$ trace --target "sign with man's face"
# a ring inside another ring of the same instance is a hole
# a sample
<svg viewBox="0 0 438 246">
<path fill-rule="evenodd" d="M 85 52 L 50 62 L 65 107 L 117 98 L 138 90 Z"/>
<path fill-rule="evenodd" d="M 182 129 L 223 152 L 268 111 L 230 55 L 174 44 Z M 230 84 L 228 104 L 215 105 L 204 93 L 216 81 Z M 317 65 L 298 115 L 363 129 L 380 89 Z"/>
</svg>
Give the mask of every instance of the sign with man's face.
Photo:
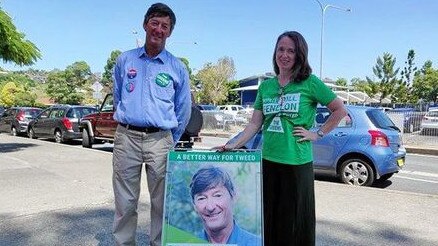
<svg viewBox="0 0 438 246">
<path fill-rule="evenodd" d="M 202 245 L 220 244 L 225 245 L 262 245 L 262 234 L 263 230 L 262 221 L 261 176 L 261 151 L 241 152 L 186 151 L 170 151 L 167 166 L 163 234 L 163 245 L 173 246 Z"/>
</svg>

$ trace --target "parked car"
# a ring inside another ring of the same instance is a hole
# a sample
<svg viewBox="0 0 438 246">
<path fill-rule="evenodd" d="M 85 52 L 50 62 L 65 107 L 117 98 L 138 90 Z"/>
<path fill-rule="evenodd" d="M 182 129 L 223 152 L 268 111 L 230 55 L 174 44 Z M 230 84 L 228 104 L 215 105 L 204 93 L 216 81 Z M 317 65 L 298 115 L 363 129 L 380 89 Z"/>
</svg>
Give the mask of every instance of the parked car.
<svg viewBox="0 0 438 246">
<path fill-rule="evenodd" d="M 377 108 L 347 105 L 346 107 L 348 114 L 339 124 L 335 129 L 322 138 L 313 143 L 314 169 L 316 173 L 333 175 L 339 177 L 344 183 L 359 186 L 369 186 L 373 184 L 376 179 L 384 180 L 388 179 L 396 173 L 404 166 L 406 151 L 402 144 L 400 131 L 386 114 Z M 312 130 L 316 131 L 325 121 L 330 112 L 326 107 L 317 108 L 317 114 L 314 128 Z M 263 135 L 259 132 L 246 144 L 244 148 L 249 149 L 261 149 Z M 240 133 L 234 137 L 229 141 L 234 141 Z"/>
<path fill-rule="evenodd" d="M 219 110 L 225 113 L 226 114 L 231 115 L 238 125 L 239 124 L 244 124 L 248 123 L 248 118 L 250 118 L 246 115 L 248 114 L 244 107 L 240 105 L 222 105 L 218 106 Z"/>
<path fill-rule="evenodd" d="M 0 105 L 0 117 L 1 117 L 6 109 L 5 107 Z"/>
<path fill-rule="evenodd" d="M 393 109 L 387 111 L 387 112 L 390 116 L 393 115 L 399 115 L 404 118 L 403 119 L 403 132 L 406 133 L 410 133 L 419 131 L 422 119 L 425 113 L 423 112 L 417 111 L 413 108 L 395 108 Z"/>
<path fill-rule="evenodd" d="M 3 112 L 0 119 L 0 132 L 10 132 L 10 134 L 14 136 L 21 135 L 27 135 L 28 126 L 29 122 L 43 110 L 41 108 L 33 107 L 11 107 Z"/>
<path fill-rule="evenodd" d="M 113 118 L 114 111 L 113 104 L 113 94 L 107 94 L 99 110 L 82 118 L 80 122 L 79 130 L 82 135 L 82 146 L 90 149 L 94 143 L 113 142 L 115 133 L 118 123 Z M 176 146 L 178 148 L 191 148 L 195 142 L 200 142 L 201 138 L 199 135 L 203 122 L 203 117 L 201 112 L 197 106 L 193 103 L 191 110 L 191 117 L 187 126 L 184 132 Z"/>
<path fill-rule="evenodd" d="M 236 124 L 236 121 L 234 120 L 232 115 L 226 114 L 224 112 L 220 111 L 218 107 L 213 105 L 209 105 L 201 104 L 198 107 L 203 117 L 203 127 L 206 128 L 216 129 L 217 128 L 225 128 L 230 124 Z"/>
<path fill-rule="evenodd" d="M 438 135 L 438 109 L 432 109 L 428 111 L 423 118 L 421 124 L 421 134 L 423 135 L 427 134 L 434 135 Z"/>
<path fill-rule="evenodd" d="M 43 111 L 34 119 L 29 123 L 28 132 L 28 136 L 31 138 L 45 138 L 54 139 L 58 143 L 63 143 L 75 139 L 82 139 L 82 134 L 79 129 L 80 119 L 86 115 L 94 113 L 98 111 L 95 107 L 76 105 L 54 105 Z"/>
</svg>

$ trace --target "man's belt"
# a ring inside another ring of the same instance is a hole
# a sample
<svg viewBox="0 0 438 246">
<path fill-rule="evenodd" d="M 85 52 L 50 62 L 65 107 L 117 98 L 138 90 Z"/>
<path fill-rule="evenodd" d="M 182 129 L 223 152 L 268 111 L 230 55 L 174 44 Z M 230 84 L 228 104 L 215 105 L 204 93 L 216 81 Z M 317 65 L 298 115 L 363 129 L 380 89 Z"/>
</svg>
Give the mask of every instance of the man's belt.
<svg viewBox="0 0 438 246">
<path fill-rule="evenodd" d="M 133 130 L 135 131 L 149 133 L 153 133 L 161 131 L 161 129 L 156 127 L 141 127 L 127 124 L 121 123 L 118 124 L 122 126 L 129 130 Z"/>
</svg>

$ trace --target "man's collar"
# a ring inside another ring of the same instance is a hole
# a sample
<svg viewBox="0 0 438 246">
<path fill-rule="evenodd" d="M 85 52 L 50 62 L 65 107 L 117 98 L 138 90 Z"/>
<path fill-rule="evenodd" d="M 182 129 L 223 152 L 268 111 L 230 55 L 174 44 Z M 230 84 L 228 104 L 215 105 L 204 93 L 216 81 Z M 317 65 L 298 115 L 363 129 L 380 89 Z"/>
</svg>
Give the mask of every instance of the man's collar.
<svg viewBox="0 0 438 246">
<path fill-rule="evenodd" d="M 165 48 L 156 56 L 149 59 L 156 60 L 157 60 L 163 63 L 166 63 L 168 60 L 168 52 Z M 146 51 L 145 46 L 138 48 L 138 57 L 148 57 L 146 53 Z"/>
</svg>

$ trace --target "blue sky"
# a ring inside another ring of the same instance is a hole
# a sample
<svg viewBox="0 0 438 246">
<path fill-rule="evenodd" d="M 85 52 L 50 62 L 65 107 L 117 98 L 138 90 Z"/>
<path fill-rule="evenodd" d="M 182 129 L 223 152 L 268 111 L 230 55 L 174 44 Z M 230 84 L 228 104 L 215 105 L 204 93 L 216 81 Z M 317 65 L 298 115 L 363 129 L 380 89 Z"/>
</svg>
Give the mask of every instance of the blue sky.
<svg viewBox="0 0 438 246">
<path fill-rule="evenodd" d="M 314 74 L 319 75 L 321 22 L 321 10 L 316 0 L 269 0 L 264 1 L 238 0 L 181 0 L 163 1 L 173 9 L 177 17 L 177 23 L 174 31 L 167 43 L 167 49 L 177 56 L 188 58 L 191 68 L 200 69 L 208 62 L 215 62 L 226 55 L 234 60 L 237 72 L 235 80 L 272 71 L 272 55 L 276 39 L 285 30 L 296 30 L 303 34 L 309 44 L 309 59 Z M 416 53 L 416 65 L 421 67 L 426 60 L 431 60 L 436 68 L 438 63 L 438 0 L 320 0 L 325 4 L 329 4 L 345 8 L 351 8 L 353 12 L 345 12 L 330 7 L 325 11 L 323 67 L 323 77 L 334 79 L 342 77 L 348 80 L 354 77 L 364 78 L 368 76 L 373 77 L 372 68 L 376 63 L 376 59 L 387 51 L 397 58 L 397 66 L 403 68 L 409 49 L 414 49 Z M 131 0 L 127 1 L 103 0 L 0 0 L 0 7 L 11 16 L 16 27 L 41 50 L 42 58 L 30 68 L 49 70 L 56 68 L 63 69 L 74 62 L 84 60 L 90 65 L 92 72 L 102 72 L 111 51 L 118 49 L 123 51 L 136 47 L 136 39 L 144 40 L 144 32 L 142 28 L 143 17 L 147 9 L 154 1 Z M 29 68 L 0 62 L 1 67 L 11 70 L 21 70 Z"/>
</svg>

